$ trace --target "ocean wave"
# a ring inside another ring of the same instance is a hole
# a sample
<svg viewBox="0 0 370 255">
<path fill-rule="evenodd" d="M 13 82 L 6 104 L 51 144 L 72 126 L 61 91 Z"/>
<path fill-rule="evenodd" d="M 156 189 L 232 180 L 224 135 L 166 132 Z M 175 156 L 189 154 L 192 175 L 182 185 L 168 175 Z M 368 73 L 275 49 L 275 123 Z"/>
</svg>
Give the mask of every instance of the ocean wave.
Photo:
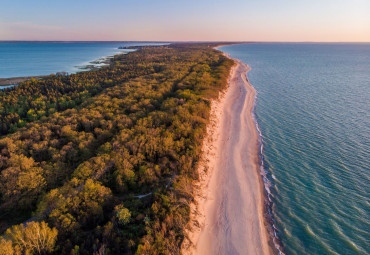
<svg viewBox="0 0 370 255">
<path fill-rule="evenodd" d="M 273 195 L 270 188 L 271 188 L 272 184 L 267 175 L 268 174 L 264 166 L 263 143 L 263 136 L 260 128 L 259 127 L 257 118 L 255 112 L 258 92 L 256 89 L 256 93 L 254 99 L 254 103 L 252 109 L 252 118 L 254 122 L 258 135 L 259 152 L 260 170 L 260 174 L 262 178 L 264 186 L 265 194 L 265 206 L 267 214 L 266 216 L 268 217 L 267 222 L 270 222 L 271 230 L 269 231 L 274 245 L 279 255 L 285 255 L 283 246 L 278 234 L 278 230 L 276 226 L 271 207 L 272 207 L 272 199 Z"/>
</svg>

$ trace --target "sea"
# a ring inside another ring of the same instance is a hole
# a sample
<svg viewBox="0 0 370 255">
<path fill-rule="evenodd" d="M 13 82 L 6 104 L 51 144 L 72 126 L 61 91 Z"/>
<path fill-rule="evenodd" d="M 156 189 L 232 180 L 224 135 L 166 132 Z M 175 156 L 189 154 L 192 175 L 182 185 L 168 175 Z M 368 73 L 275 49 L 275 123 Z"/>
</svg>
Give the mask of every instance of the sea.
<svg viewBox="0 0 370 255">
<path fill-rule="evenodd" d="M 256 127 L 260 132 L 261 154 L 261 171 L 265 184 L 267 207 L 275 244 L 282 254 L 370 254 L 370 48 L 370 44 L 269 43 L 257 43 L 224 46 L 219 49 L 241 60 L 251 67 L 248 78 L 257 91 L 254 112 Z M 85 65 L 102 65 L 101 60 L 111 55 L 128 52 L 117 48 L 123 46 L 158 45 L 157 43 L 98 42 L 92 43 L 2 43 L 0 45 L 0 78 L 46 75 L 63 71 L 71 73 L 82 71 Z"/>
<path fill-rule="evenodd" d="M 252 67 L 247 77 L 257 91 L 254 114 L 261 141 L 261 172 L 263 176 L 267 198 L 267 208 L 273 229 L 275 246 L 279 248 L 281 254 L 370 254 L 370 44 L 353 43 L 349 44 L 339 43 L 254 43 L 220 47 L 221 50 L 242 61 Z"/>
<path fill-rule="evenodd" d="M 91 66 L 98 67 L 104 65 L 104 61 L 107 57 L 122 53 L 128 52 L 133 50 L 119 49 L 119 47 L 153 45 L 161 45 L 165 43 L 135 42 L 48 42 L 0 42 L 0 78 L 48 75 L 53 73 L 62 72 L 74 73 L 86 70 L 86 66 Z"/>
</svg>

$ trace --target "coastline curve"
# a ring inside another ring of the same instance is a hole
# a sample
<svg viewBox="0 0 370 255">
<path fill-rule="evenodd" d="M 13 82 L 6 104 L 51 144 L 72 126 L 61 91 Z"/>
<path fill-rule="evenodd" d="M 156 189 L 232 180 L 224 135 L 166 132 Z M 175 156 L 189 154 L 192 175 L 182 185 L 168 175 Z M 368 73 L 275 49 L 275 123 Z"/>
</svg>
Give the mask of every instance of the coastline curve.
<svg viewBox="0 0 370 255">
<path fill-rule="evenodd" d="M 239 60 L 232 58 L 236 64 L 231 71 L 228 89 L 218 102 L 212 102 L 211 126 L 207 131 L 207 137 L 203 145 L 203 159 L 200 163 L 199 169 L 201 178 L 196 196 L 196 202 L 191 209 L 191 219 L 188 235 L 189 242 L 184 242 L 183 249 L 183 254 L 272 254 L 277 252 L 268 233 L 267 222 L 265 218 L 264 185 L 260 172 L 259 137 L 253 111 L 255 104 L 256 91 L 248 81 L 246 74 L 250 69 L 246 64 Z"/>
</svg>

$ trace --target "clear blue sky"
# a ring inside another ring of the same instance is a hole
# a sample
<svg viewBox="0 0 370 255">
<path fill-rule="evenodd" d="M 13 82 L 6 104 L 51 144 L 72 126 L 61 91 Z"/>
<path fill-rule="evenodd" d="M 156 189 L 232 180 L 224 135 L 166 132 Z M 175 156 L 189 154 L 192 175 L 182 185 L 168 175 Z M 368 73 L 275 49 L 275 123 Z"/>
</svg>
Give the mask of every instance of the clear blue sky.
<svg viewBox="0 0 370 255">
<path fill-rule="evenodd" d="M 199 40 L 232 41 L 365 41 L 370 42 L 370 0 L 194 0 L 47 0 L 1 0 L 0 7 L 0 40 L 141 40 L 172 41 L 176 40 L 185 41 Z"/>
</svg>

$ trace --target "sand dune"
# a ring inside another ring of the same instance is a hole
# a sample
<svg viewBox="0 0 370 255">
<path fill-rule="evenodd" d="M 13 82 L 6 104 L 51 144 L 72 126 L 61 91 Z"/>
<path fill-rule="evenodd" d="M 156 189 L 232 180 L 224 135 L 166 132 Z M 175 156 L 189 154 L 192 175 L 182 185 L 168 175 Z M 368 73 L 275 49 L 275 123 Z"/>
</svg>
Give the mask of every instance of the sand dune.
<svg viewBox="0 0 370 255">
<path fill-rule="evenodd" d="M 184 242 L 183 249 L 184 254 L 198 254 L 202 255 L 213 254 L 249 254 L 253 255 L 264 254 L 272 254 L 263 214 L 263 185 L 259 174 L 258 153 L 258 135 L 252 117 L 252 112 L 255 94 L 255 90 L 249 83 L 245 77 L 250 68 L 239 60 L 235 60 L 236 64 L 232 70 L 228 89 L 219 101 L 212 103 L 211 123 L 208 129 L 208 136 L 203 145 L 204 153 L 200 168 L 201 177 L 196 198 L 196 203 L 192 208 L 192 221 L 189 227 L 189 242 Z"/>
</svg>

